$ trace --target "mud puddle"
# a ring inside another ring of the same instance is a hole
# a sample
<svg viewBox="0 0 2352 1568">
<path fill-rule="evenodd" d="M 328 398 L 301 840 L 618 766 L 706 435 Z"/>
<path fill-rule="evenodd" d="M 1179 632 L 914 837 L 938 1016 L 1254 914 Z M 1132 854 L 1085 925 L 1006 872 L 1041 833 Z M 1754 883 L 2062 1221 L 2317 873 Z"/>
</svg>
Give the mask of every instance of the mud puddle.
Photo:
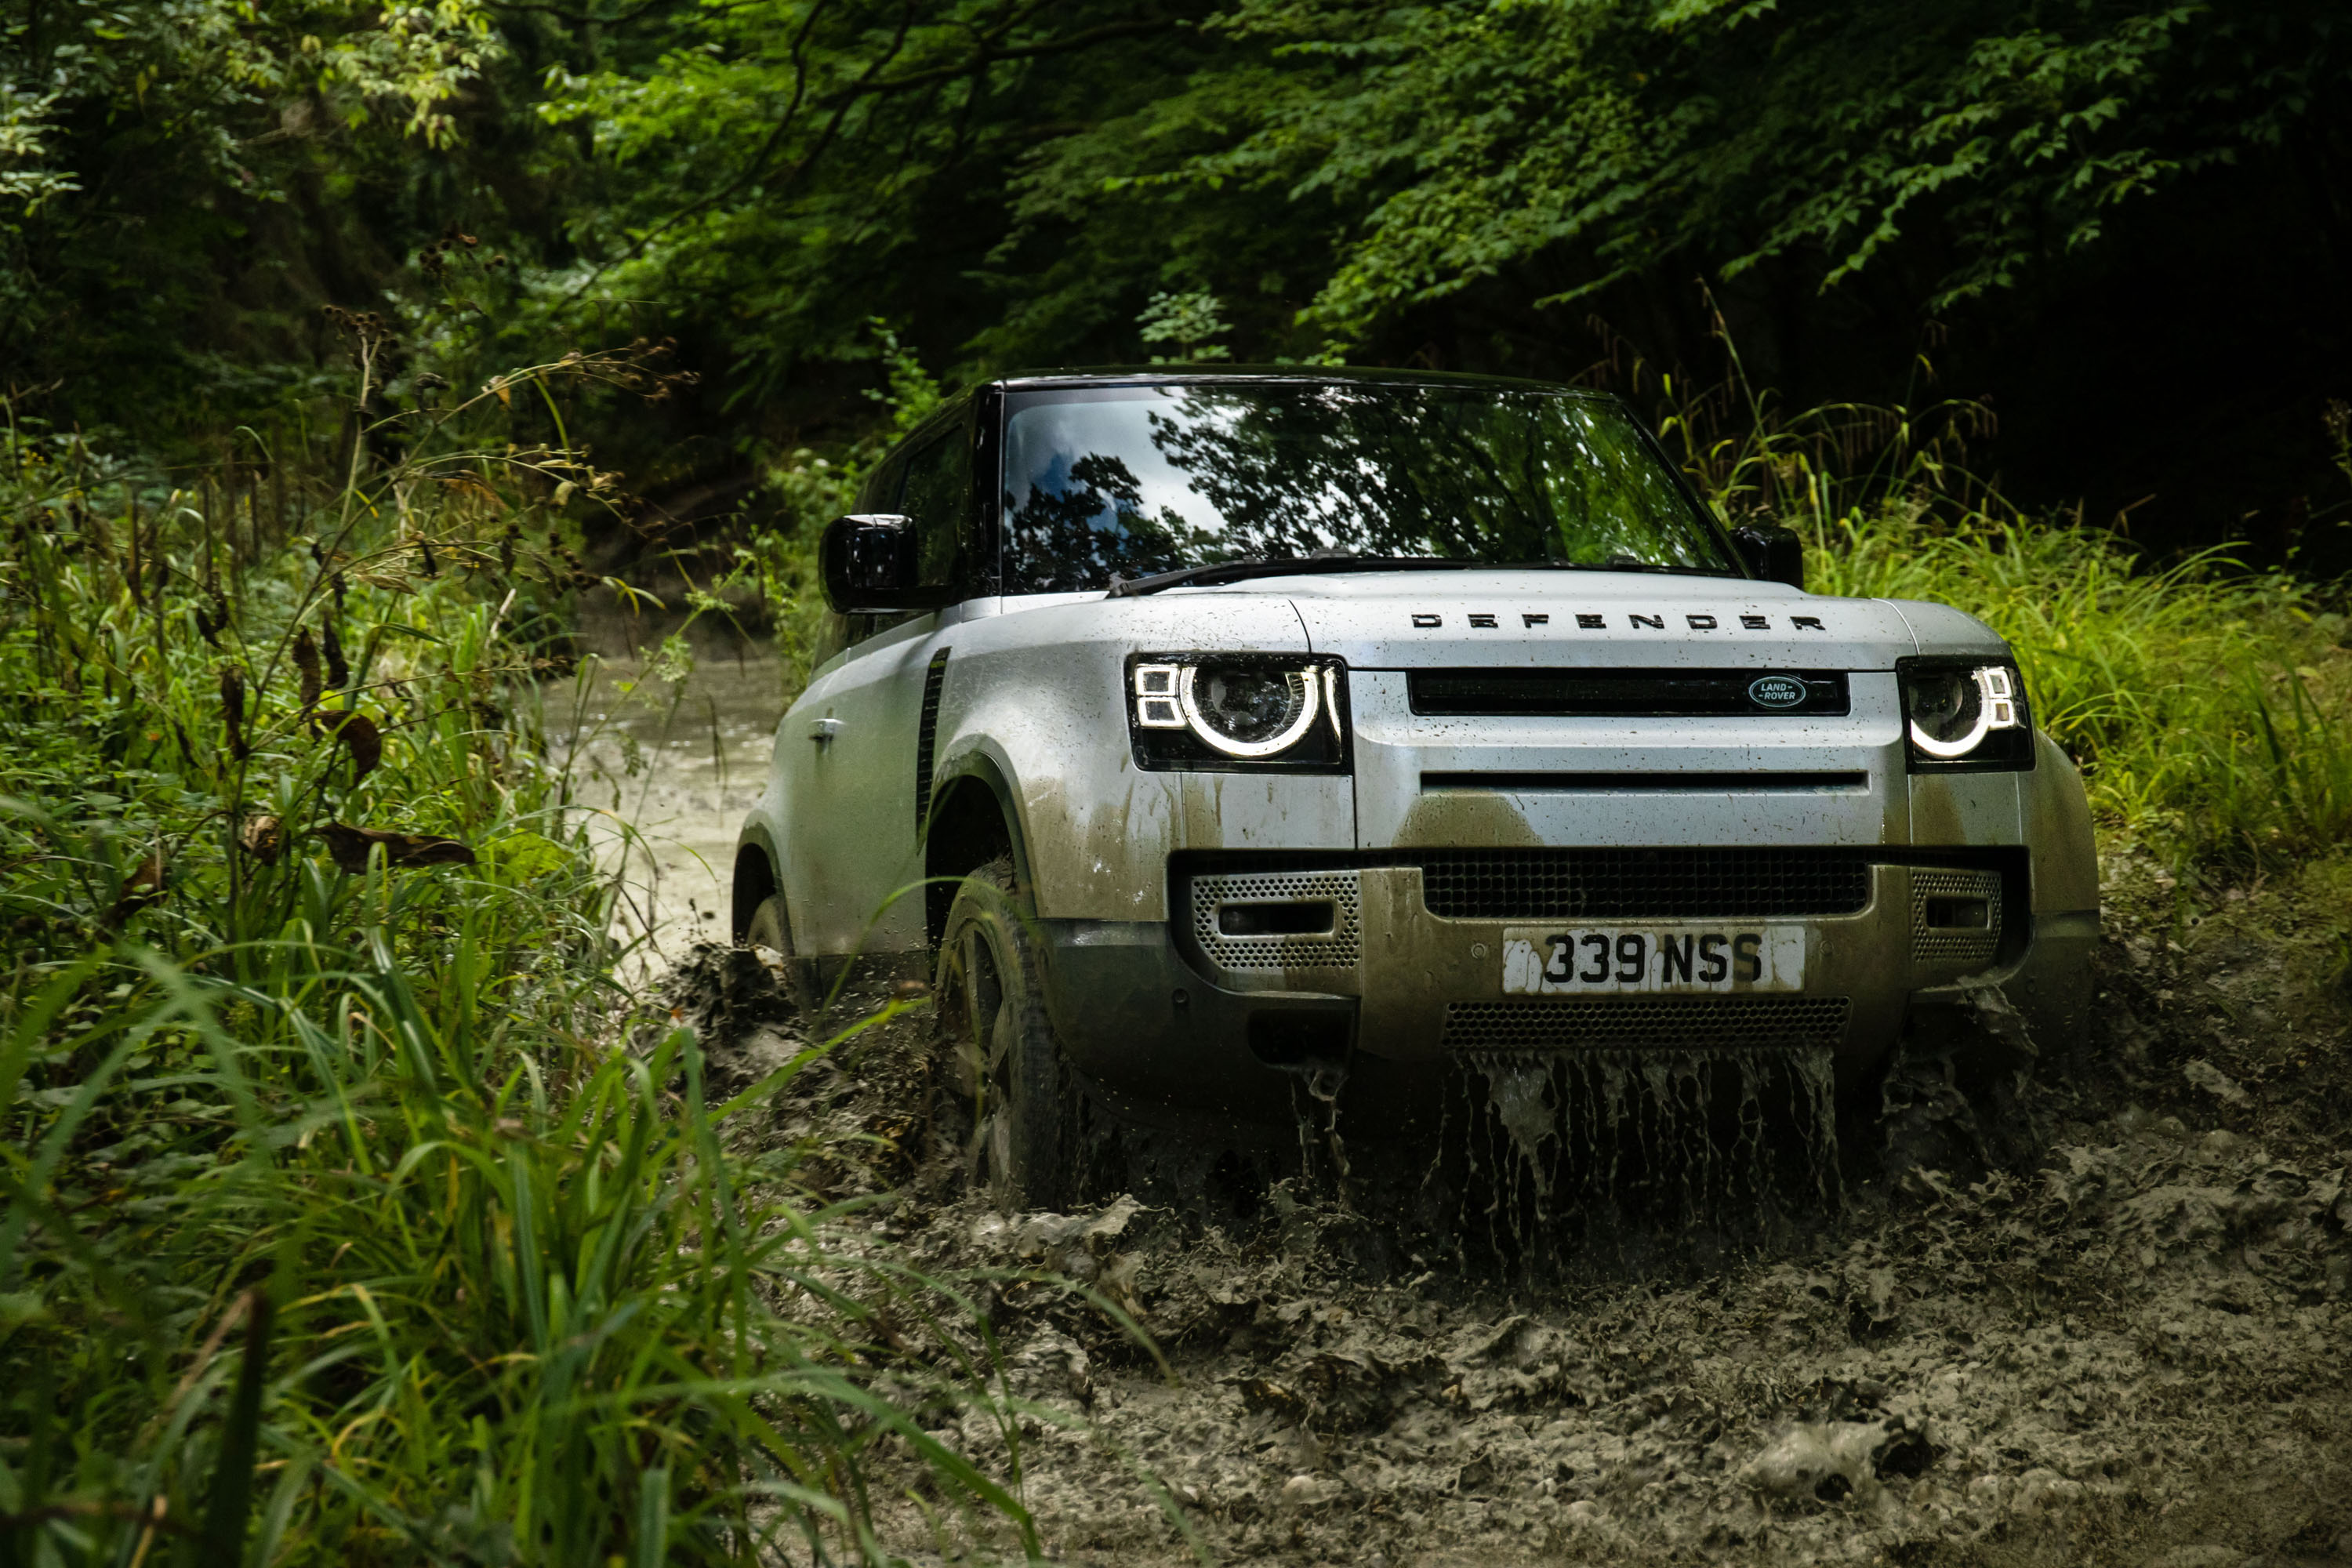
<svg viewBox="0 0 2352 1568">
<path fill-rule="evenodd" d="M 2327 913 L 2290 907 L 2326 889 L 2230 900 L 2195 931 L 2172 925 L 2170 894 L 2137 871 L 2141 895 L 2116 900 L 2099 1033 L 2034 1075 L 2043 1153 L 1970 1181 L 1930 1167 L 1849 1191 L 1838 1218 L 1705 1261 L 1533 1283 L 1383 1249 L 1381 1216 L 1276 1180 L 1248 1215 L 1111 1198 L 1076 1214 L 1003 1216 L 956 1188 L 951 1152 L 927 1144 L 925 1022 L 919 1013 L 862 1037 L 780 1097 L 757 1137 L 834 1152 L 803 1169 L 828 1195 L 876 1194 L 857 1230 L 918 1268 L 983 1281 L 1011 1390 L 1031 1402 L 1016 1472 L 1054 1560 L 1075 1563 L 1508 1563 L 1573 1561 L 2263 1565 L 2352 1563 L 2351 1002 L 2334 969 Z M 744 1078 L 782 1058 L 816 1027 L 789 1015 L 748 955 L 701 954 L 678 977 L 720 1060 Z M 918 1562 L 1019 1557 L 1017 1539 L 980 1530 L 943 1553 L 933 1508 L 918 1489 L 884 1510 L 896 1547 Z M 1011 1479 L 1017 1463 L 984 1421 L 942 1428 Z"/>
<path fill-rule="evenodd" d="M 635 615 L 606 605 L 584 612 L 579 635 L 584 656 L 577 678 L 548 684 L 541 692 L 554 763 L 571 773 L 577 797 L 594 812 L 589 826 L 606 864 L 620 869 L 624 895 L 613 916 L 615 931 L 635 946 L 626 968 L 632 979 L 647 979 L 699 941 L 727 940 L 732 865 L 740 822 L 765 784 L 775 725 L 784 707 L 782 668 L 770 644 L 733 634 L 721 620 L 699 620 L 683 635 L 684 652 L 666 646 L 683 617 L 652 613 Z"/>
</svg>

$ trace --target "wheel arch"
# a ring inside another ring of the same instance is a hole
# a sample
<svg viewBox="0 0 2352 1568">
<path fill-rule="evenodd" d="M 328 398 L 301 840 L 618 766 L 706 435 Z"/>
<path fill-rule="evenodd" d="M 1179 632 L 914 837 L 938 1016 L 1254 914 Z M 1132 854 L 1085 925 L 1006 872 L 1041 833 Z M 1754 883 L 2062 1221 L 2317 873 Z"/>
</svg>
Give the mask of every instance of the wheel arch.
<svg viewBox="0 0 2352 1568">
<path fill-rule="evenodd" d="M 927 935 L 933 947 L 940 942 L 958 880 L 994 859 L 1010 856 L 1017 891 L 1025 894 L 1033 888 L 1031 866 L 1016 796 L 998 763 L 983 752 L 962 756 L 934 782 L 922 835 Z"/>
<path fill-rule="evenodd" d="M 748 822 L 740 834 L 730 882 L 730 939 L 741 942 L 759 903 L 770 896 L 783 899 L 781 858 L 772 833 L 766 824 L 756 819 Z"/>
</svg>

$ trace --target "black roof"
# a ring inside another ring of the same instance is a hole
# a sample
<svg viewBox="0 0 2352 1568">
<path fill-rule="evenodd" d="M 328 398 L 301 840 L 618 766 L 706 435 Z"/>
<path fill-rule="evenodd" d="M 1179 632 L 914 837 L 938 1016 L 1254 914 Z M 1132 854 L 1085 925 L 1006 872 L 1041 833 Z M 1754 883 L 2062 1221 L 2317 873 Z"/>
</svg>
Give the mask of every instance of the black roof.
<svg viewBox="0 0 2352 1568">
<path fill-rule="evenodd" d="M 893 452 L 915 444 L 935 427 L 957 417 L 982 391 L 1013 392 L 1148 385 L 1280 383 L 1328 385 L 1408 385 L 1497 389 L 1589 398 L 1608 398 L 1609 395 L 1589 389 L 1520 378 L 1404 369 L 1289 364 L 1251 365 L 1210 363 L 1055 369 L 1018 372 L 970 386 L 948 396 L 940 406 L 892 444 Z"/>
<path fill-rule="evenodd" d="M 1021 372 L 997 378 L 991 384 L 1006 391 L 1043 390 L 1064 387 L 1280 382 L 1324 384 L 1403 385 L 1480 387 L 1583 396 L 1607 395 L 1586 389 L 1521 378 L 1405 369 L 1297 364 L 1245 365 L 1215 363 L 1169 363 L 1154 365 L 1057 369 Z"/>
</svg>

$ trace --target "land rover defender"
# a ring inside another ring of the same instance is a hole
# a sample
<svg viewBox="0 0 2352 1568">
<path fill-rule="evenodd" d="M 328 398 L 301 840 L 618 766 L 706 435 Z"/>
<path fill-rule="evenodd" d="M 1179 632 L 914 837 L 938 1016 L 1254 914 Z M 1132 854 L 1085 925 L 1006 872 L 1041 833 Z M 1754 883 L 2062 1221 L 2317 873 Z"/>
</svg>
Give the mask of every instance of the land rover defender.
<svg viewBox="0 0 2352 1568">
<path fill-rule="evenodd" d="M 1979 620 L 1937 604 L 1808 595 L 1796 535 L 1776 528 L 1726 529 L 1627 408 L 1605 395 L 1528 382 L 1391 372 L 1162 368 L 1005 378 L 957 397 L 886 458 L 820 546 L 835 642 L 777 729 L 770 783 L 743 827 L 734 878 L 734 930 L 820 986 L 854 961 L 927 979 L 973 1103 L 973 1157 L 1005 1202 L 1050 1205 L 1066 1196 L 1071 1097 L 1139 1121 L 1286 1117 L 1301 1080 L 1410 1121 L 1454 1057 L 1709 1050 L 1818 1053 L 1845 1093 L 1860 1093 L 1905 1031 L 1958 1030 L 1993 997 L 2026 1030 L 2063 1036 L 2087 1009 L 2099 899 L 2089 815 L 2074 765 L 2039 731 L 2011 648 Z"/>
</svg>

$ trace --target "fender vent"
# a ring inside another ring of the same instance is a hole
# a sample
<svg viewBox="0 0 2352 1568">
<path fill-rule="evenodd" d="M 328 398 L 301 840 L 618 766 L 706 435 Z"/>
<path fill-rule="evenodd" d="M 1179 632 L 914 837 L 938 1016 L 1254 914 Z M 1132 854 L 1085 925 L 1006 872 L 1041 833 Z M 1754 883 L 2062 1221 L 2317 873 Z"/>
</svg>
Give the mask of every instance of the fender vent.
<svg viewBox="0 0 2352 1568">
<path fill-rule="evenodd" d="M 945 672 L 951 649 L 942 647 L 934 654 L 927 668 L 920 707 L 917 742 L 914 805 L 919 837 L 928 829 L 935 760 L 936 733 Z"/>
</svg>

